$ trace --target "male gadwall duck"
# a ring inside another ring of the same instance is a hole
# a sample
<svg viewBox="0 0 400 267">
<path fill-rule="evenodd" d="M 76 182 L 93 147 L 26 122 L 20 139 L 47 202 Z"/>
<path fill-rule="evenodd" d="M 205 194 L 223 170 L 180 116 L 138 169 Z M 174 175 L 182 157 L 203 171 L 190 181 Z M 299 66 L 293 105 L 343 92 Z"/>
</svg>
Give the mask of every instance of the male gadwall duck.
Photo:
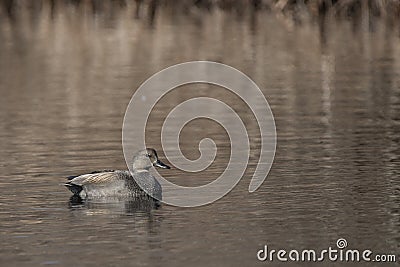
<svg viewBox="0 0 400 267">
<path fill-rule="evenodd" d="M 91 173 L 75 176 L 68 177 L 68 182 L 64 184 L 74 195 L 90 198 L 105 197 L 137 197 L 146 196 L 146 194 L 139 186 L 136 182 L 137 179 L 145 188 L 143 189 L 159 200 L 162 198 L 162 190 L 161 186 L 154 176 L 150 174 L 149 169 L 153 166 L 165 169 L 170 169 L 170 167 L 160 161 L 155 150 L 151 148 L 139 151 L 133 158 L 133 172 L 126 170 L 109 170 L 95 171 Z"/>
</svg>

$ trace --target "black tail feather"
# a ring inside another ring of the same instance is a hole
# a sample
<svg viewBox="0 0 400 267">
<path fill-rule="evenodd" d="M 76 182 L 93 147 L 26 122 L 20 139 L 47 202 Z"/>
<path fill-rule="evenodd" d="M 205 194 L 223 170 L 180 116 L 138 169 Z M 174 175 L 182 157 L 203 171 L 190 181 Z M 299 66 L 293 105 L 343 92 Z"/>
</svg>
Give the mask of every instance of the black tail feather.
<svg viewBox="0 0 400 267">
<path fill-rule="evenodd" d="M 75 195 L 79 195 L 82 190 L 83 190 L 82 186 L 77 185 L 70 182 L 69 182 L 65 184 L 64 185 Z"/>
</svg>

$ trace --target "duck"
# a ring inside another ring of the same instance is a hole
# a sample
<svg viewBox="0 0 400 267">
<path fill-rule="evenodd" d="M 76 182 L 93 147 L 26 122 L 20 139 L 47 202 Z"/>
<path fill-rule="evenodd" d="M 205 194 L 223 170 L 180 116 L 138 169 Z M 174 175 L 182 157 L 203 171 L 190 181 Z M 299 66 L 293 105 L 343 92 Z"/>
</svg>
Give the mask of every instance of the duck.
<svg viewBox="0 0 400 267">
<path fill-rule="evenodd" d="M 149 169 L 154 166 L 163 169 L 170 169 L 170 167 L 159 160 L 156 150 L 152 148 L 148 148 L 139 151 L 133 156 L 132 171 L 126 170 L 100 170 L 85 174 L 72 176 L 67 177 L 68 181 L 64 185 L 72 192 L 74 196 L 78 196 L 86 199 L 106 197 L 141 197 L 150 196 L 158 200 L 162 200 L 162 187 L 155 177 L 149 172 Z M 138 185 L 136 181 L 140 181 L 140 183 L 143 187 L 143 189 Z"/>
</svg>

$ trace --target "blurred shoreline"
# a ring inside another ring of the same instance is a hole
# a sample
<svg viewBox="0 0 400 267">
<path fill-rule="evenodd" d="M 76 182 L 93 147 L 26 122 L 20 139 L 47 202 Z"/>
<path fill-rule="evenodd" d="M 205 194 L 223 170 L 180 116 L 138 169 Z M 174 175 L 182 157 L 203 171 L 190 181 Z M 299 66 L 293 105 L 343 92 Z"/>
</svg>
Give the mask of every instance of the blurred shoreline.
<svg viewBox="0 0 400 267">
<path fill-rule="evenodd" d="M 137 19 L 146 18 L 152 23 L 156 17 L 158 9 L 163 8 L 167 8 L 174 12 L 197 16 L 217 10 L 221 10 L 234 13 L 240 16 L 248 12 L 253 12 L 264 11 L 275 15 L 282 20 L 286 20 L 288 24 L 297 25 L 306 22 L 319 22 L 327 17 L 345 19 L 370 23 L 376 20 L 382 20 L 390 25 L 394 26 L 399 21 L 400 13 L 400 1 L 394 0 L 282 0 L 172 0 L 135 0 L 133 1 L 123 0 L 37 0 L 33 1 L 25 0 L 0 0 L 0 19 L 7 18 L 13 20 L 27 12 L 36 15 L 41 14 L 44 9 L 49 9 L 51 17 L 59 9 L 63 9 L 72 7 L 93 15 L 104 14 L 111 16 L 115 15 L 120 10 L 127 8 L 131 9 L 133 17 Z"/>
</svg>

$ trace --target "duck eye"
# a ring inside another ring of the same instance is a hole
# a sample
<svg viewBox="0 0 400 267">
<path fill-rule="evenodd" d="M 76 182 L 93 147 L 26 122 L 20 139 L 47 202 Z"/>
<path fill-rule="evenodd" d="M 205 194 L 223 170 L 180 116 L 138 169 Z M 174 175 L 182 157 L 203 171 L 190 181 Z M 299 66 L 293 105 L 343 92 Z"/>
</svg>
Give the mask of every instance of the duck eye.
<svg viewBox="0 0 400 267">
<path fill-rule="evenodd" d="M 149 154 L 145 155 L 150 158 L 152 156 Z"/>
</svg>

